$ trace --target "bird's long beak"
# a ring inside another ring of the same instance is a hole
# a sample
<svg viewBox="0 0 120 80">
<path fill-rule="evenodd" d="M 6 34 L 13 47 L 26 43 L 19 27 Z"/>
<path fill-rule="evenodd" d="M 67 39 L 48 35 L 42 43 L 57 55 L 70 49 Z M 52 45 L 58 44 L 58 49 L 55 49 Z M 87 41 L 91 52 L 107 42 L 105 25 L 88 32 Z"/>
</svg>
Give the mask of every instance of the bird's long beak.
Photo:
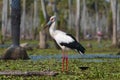
<svg viewBox="0 0 120 80">
<path fill-rule="evenodd" d="M 45 29 L 51 25 L 52 23 L 50 20 L 45 26 L 43 29 Z"/>
</svg>

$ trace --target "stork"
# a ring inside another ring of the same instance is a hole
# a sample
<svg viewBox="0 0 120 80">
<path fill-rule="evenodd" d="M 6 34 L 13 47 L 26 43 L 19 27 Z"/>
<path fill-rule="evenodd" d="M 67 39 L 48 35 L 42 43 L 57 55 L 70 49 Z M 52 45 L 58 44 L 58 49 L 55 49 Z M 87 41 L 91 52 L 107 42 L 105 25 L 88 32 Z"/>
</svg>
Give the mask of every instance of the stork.
<svg viewBox="0 0 120 80">
<path fill-rule="evenodd" d="M 60 47 L 62 50 L 62 71 L 64 71 L 64 64 L 66 64 L 66 72 L 68 69 L 68 55 L 66 51 L 68 48 L 73 49 L 77 51 L 79 52 L 77 53 L 84 54 L 85 52 L 85 48 L 78 42 L 77 41 L 71 34 L 68 34 L 62 31 L 58 30 L 57 31 L 55 27 L 56 23 L 56 16 L 52 16 L 49 21 L 44 28 L 49 27 L 49 32 L 51 36 L 56 42 Z"/>
</svg>

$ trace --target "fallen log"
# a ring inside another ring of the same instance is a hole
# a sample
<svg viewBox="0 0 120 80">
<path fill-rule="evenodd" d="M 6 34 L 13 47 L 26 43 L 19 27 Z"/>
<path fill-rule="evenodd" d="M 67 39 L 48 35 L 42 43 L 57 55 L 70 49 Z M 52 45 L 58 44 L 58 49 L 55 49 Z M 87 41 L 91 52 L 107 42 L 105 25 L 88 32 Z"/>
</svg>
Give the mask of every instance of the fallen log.
<svg viewBox="0 0 120 80">
<path fill-rule="evenodd" d="M 2 75 L 7 76 L 54 76 L 58 75 L 58 73 L 53 71 L 39 71 L 41 72 L 33 71 L 28 71 L 24 72 L 20 71 L 0 71 L 0 76 L 4 76 Z"/>
</svg>

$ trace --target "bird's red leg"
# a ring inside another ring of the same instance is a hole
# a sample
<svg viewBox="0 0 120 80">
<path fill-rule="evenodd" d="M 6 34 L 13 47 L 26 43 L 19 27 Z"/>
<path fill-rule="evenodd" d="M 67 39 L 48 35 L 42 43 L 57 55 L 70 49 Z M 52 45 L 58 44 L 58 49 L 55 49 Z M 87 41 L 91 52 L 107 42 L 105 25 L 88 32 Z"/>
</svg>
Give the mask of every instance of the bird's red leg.
<svg viewBox="0 0 120 80">
<path fill-rule="evenodd" d="M 64 71 L 64 66 L 65 58 L 64 49 L 62 52 L 62 71 Z"/>
<path fill-rule="evenodd" d="M 68 71 L 68 56 L 67 52 L 65 56 L 66 62 L 66 71 Z"/>
</svg>

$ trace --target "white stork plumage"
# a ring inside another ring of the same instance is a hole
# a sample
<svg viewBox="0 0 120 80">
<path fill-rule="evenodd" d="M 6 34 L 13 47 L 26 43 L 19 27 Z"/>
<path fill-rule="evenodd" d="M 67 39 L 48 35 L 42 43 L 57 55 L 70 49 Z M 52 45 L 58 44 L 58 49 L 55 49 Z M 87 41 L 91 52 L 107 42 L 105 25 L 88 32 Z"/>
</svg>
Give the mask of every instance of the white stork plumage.
<svg viewBox="0 0 120 80">
<path fill-rule="evenodd" d="M 47 24 L 45 28 L 48 27 L 49 27 L 49 32 L 51 36 L 56 42 L 60 47 L 62 50 L 62 71 L 64 71 L 64 64 L 66 60 L 66 72 L 68 69 L 68 54 L 66 53 L 65 52 L 66 49 L 68 48 L 77 50 L 80 54 L 84 54 L 85 50 L 85 48 L 79 43 L 77 41 L 71 34 L 68 34 L 62 31 L 58 30 L 57 31 L 55 27 L 56 23 L 56 17 L 54 16 L 52 16 Z"/>
</svg>

